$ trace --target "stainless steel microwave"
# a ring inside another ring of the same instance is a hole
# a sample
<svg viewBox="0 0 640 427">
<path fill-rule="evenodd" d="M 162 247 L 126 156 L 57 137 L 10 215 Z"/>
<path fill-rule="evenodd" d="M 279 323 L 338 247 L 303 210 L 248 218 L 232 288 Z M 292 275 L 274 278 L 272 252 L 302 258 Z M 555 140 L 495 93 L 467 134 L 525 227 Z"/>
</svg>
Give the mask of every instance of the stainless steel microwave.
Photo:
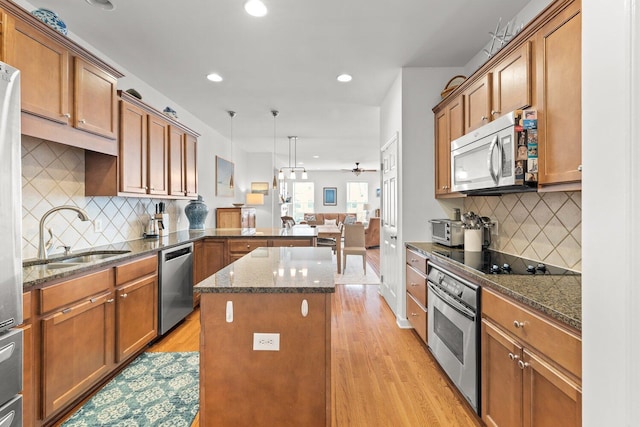
<svg viewBox="0 0 640 427">
<path fill-rule="evenodd" d="M 470 194 L 502 194 L 512 192 L 537 191 L 538 166 L 537 119 L 534 111 L 515 110 L 451 142 L 451 157 L 452 191 Z"/>
</svg>

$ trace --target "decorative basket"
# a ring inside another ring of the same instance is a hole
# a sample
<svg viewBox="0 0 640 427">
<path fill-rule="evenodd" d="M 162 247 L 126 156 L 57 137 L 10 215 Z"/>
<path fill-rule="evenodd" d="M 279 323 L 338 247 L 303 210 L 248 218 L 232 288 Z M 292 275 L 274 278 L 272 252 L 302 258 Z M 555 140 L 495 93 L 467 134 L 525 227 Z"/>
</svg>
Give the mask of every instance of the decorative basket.
<svg viewBox="0 0 640 427">
<path fill-rule="evenodd" d="M 461 84 L 466 80 L 466 76 L 460 75 L 456 75 L 450 79 L 441 93 L 441 98 L 443 99 L 445 98 L 452 92 Z"/>
</svg>

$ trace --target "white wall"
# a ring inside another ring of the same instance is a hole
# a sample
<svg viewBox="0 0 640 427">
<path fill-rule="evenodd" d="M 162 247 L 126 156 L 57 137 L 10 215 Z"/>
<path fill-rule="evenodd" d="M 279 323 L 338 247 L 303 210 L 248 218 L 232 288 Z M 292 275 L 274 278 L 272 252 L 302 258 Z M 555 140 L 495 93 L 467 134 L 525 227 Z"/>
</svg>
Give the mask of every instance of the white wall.
<svg viewBox="0 0 640 427">
<path fill-rule="evenodd" d="M 638 117 L 640 97 L 640 41 L 638 37 L 640 18 L 636 1 L 620 0 L 582 0 L 583 54 L 582 76 L 583 196 L 583 267 L 582 284 L 583 298 L 583 425 L 588 426 L 636 426 L 640 417 L 640 369 L 637 364 L 640 351 L 640 295 L 637 284 L 637 265 L 640 258 L 640 231 L 636 220 L 640 217 L 640 173 L 637 166 L 640 162 Z M 613 233 L 604 224 L 610 224 L 613 219 L 619 232 Z"/>
</svg>

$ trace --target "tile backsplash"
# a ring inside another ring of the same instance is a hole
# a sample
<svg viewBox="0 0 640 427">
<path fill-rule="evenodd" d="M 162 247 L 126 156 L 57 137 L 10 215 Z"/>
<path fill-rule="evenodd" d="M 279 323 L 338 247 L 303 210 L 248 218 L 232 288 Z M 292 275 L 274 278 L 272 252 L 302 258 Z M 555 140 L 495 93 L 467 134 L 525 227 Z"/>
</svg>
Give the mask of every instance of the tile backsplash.
<svg viewBox="0 0 640 427">
<path fill-rule="evenodd" d="M 521 193 L 498 196 L 467 197 L 464 201 L 464 212 L 472 211 L 481 216 L 486 216 L 498 222 L 498 236 L 492 236 L 491 248 L 504 252 L 575 270 L 581 272 L 581 192 L 555 192 L 553 193 Z"/>
<path fill-rule="evenodd" d="M 40 218 L 52 207 L 64 205 L 73 205 L 84 209 L 92 220 L 100 220 L 102 224 L 102 232 L 95 232 L 93 222 L 82 222 L 74 211 L 64 210 L 53 213 L 45 223 L 45 242 L 50 237 L 46 229 L 50 228 L 54 236 L 56 246 L 70 246 L 75 250 L 142 238 L 150 214 L 155 213 L 155 204 L 162 200 L 147 198 L 113 197 L 84 197 L 85 169 L 84 150 L 22 135 L 22 194 L 23 240 L 22 251 L 23 259 L 33 258 L 37 256 Z M 184 212 L 187 201 L 164 200 L 170 217 L 169 232 L 186 229 L 189 225 Z M 61 248 L 54 252 L 62 252 Z"/>
</svg>

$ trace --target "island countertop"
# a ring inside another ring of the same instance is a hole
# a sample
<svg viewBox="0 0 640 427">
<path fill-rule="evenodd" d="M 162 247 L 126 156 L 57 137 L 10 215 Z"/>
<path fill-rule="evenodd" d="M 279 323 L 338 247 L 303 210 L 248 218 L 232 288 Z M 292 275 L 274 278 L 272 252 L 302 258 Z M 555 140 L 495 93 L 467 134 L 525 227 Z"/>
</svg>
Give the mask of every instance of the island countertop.
<svg viewBox="0 0 640 427">
<path fill-rule="evenodd" d="M 260 247 L 224 268 L 196 285 L 193 291 L 203 293 L 335 293 L 334 272 L 331 249 L 314 247 Z"/>
</svg>

